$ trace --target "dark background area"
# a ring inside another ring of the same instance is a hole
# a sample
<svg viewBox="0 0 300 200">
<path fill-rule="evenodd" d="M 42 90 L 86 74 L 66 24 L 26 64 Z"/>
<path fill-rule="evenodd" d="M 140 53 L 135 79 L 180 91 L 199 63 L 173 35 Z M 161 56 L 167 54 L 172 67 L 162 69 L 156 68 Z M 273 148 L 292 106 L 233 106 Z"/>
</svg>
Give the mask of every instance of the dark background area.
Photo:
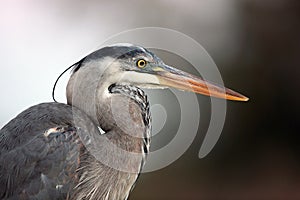
<svg viewBox="0 0 300 200">
<path fill-rule="evenodd" d="M 158 26 L 174 29 L 189 35 L 205 47 L 219 68 L 225 85 L 237 90 L 251 98 L 247 103 L 228 102 L 226 122 L 220 139 L 210 154 L 202 159 L 197 158 L 209 117 L 207 106 L 210 102 L 208 98 L 198 95 L 202 119 L 197 137 L 186 153 L 171 165 L 158 171 L 142 174 L 129 199 L 283 199 L 300 199 L 300 137 L 299 129 L 300 43 L 300 0 L 272 0 L 191 1 L 125 1 L 121 3 L 114 1 L 65 1 L 30 2 L 21 4 L 9 4 L 7 0 L 2 2 L 1 27 L 1 87 L 1 121 L 3 125 L 24 108 L 41 101 L 50 101 L 51 86 L 59 72 L 98 45 L 103 40 L 110 35 L 126 29 L 147 26 Z M 25 18 L 25 25 L 17 13 L 23 10 L 25 17 L 36 12 L 40 19 Z M 45 34 L 33 39 L 33 33 Z M 58 24 L 62 29 L 53 29 Z M 30 29 L 31 22 L 36 29 Z M 24 93 L 24 87 L 31 89 Z M 43 87 L 43 82 L 50 83 Z M 76 52 L 70 49 L 81 49 Z M 37 85 L 43 88 L 43 93 Z"/>
</svg>

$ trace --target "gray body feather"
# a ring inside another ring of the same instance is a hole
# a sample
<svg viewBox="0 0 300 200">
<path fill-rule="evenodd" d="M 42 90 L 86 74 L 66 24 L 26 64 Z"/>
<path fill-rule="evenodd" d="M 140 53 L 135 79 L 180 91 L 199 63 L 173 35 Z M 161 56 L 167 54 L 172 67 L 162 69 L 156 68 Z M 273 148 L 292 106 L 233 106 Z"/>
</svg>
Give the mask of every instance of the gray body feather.
<svg viewBox="0 0 300 200">
<path fill-rule="evenodd" d="M 78 132 L 79 128 L 84 127 L 89 130 L 80 130 L 89 133 L 86 135 L 95 134 L 100 135 L 97 123 L 96 125 L 90 117 L 80 110 L 68 105 L 57 103 L 45 103 L 31 107 L 20 114 L 0 130 L 0 195 L 1 199 L 91 199 L 126 199 L 137 178 L 138 173 L 123 172 L 107 166 L 95 159 L 84 146 L 83 138 L 79 137 Z M 150 134 L 150 124 L 149 105 L 144 96 L 137 106 L 148 112 L 142 117 L 145 123 L 145 133 Z M 123 146 L 127 144 L 126 149 L 131 151 L 142 152 L 140 148 L 130 146 L 126 141 L 131 139 L 120 136 L 117 142 L 115 139 L 116 145 Z M 140 146 L 148 151 L 148 141 L 140 137 Z M 120 134 L 115 131 L 109 131 L 101 137 L 114 138 L 112 134 Z M 141 156 L 141 163 L 137 166 L 132 166 L 140 168 L 144 158 Z M 134 92 L 139 92 L 136 88 Z M 117 93 L 118 88 L 114 89 Z"/>
</svg>

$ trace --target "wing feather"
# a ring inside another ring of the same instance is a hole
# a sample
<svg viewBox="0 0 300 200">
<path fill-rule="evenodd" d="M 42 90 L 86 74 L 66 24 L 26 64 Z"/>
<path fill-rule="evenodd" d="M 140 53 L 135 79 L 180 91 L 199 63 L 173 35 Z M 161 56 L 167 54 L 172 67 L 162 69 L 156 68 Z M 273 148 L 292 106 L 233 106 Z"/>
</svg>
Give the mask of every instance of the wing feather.
<svg viewBox="0 0 300 200">
<path fill-rule="evenodd" d="M 80 164 L 80 151 L 83 146 L 77 132 L 78 128 L 74 122 L 74 115 L 79 116 L 90 123 L 89 118 L 78 111 L 74 114 L 74 109 L 70 106 L 64 104 L 54 103 L 45 103 L 29 108 L 20 114 L 0 130 L 0 199 L 66 199 L 69 191 L 77 182 L 76 171 Z"/>
</svg>

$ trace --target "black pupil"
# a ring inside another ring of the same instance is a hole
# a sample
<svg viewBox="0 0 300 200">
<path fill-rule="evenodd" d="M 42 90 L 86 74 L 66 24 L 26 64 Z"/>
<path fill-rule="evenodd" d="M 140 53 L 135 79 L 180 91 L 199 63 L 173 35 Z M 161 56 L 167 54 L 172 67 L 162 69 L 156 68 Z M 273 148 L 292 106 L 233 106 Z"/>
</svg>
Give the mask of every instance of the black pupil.
<svg viewBox="0 0 300 200">
<path fill-rule="evenodd" d="M 145 65 L 145 61 L 142 60 L 139 62 L 140 66 L 144 66 Z"/>
</svg>

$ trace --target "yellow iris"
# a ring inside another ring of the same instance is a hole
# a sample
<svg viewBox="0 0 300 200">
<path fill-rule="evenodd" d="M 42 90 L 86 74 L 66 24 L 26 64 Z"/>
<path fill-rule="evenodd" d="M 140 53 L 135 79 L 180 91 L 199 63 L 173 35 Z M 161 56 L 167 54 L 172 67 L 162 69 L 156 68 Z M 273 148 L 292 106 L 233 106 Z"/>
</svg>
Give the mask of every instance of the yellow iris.
<svg viewBox="0 0 300 200">
<path fill-rule="evenodd" d="M 139 59 L 141 60 L 138 60 L 136 64 L 137 64 L 137 67 L 142 68 L 144 68 L 146 66 L 147 62 L 147 61 L 143 59 Z"/>
</svg>

